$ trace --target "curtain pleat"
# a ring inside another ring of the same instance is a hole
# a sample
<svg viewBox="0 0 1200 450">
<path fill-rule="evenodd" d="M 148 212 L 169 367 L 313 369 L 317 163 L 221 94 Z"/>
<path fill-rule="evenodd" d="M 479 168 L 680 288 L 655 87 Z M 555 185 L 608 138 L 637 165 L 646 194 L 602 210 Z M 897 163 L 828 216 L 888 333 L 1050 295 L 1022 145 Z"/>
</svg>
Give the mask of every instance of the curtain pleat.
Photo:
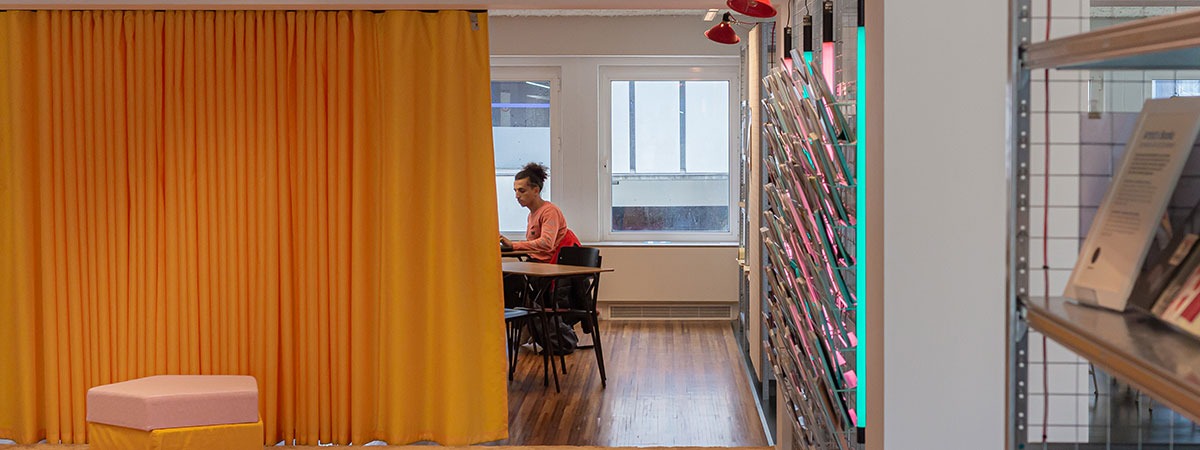
<svg viewBox="0 0 1200 450">
<path fill-rule="evenodd" d="M 471 384 L 471 380 L 493 380 L 492 367 L 470 360 L 474 356 L 490 358 L 504 353 L 501 348 L 489 349 L 503 341 L 502 327 L 490 326 L 491 318 L 504 313 L 500 302 L 448 302 L 444 299 L 470 298 L 485 290 L 497 289 L 501 282 L 498 258 L 472 257 L 477 249 L 495 248 L 495 234 L 482 231 L 499 229 L 495 212 L 494 161 L 478 152 L 490 152 L 490 83 L 487 42 L 474 36 L 487 31 L 485 18 L 472 25 L 462 13 L 423 16 L 390 11 L 380 16 L 380 54 L 407 55 L 401 58 L 381 58 L 382 73 L 388 78 L 380 85 L 385 123 L 381 166 L 389 176 L 382 180 L 382 238 L 382 297 L 407 298 L 407 302 L 381 302 L 381 328 L 404 333 L 381 333 L 380 375 L 398 382 L 381 385 L 387 395 L 405 400 L 380 404 L 380 419 L 392 441 L 404 436 L 439 429 L 422 437 L 441 442 L 455 435 L 469 435 L 472 441 L 489 440 L 491 430 L 505 429 L 508 413 L 492 404 L 477 402 L 478 398 L 506 398 L 506 385 L 487 382 L 466 390 L 402 390 L 403 386 Z M 430 338 L 438 348 L 432 351 L 411 345 L 411 339 Z M 424 411 L 413 411 L 408 404 L 424 404 L 432 406 Z M 483 353 L 459 354 L 460 348 L 479 348 Z M 470 224 L 481 232 L 463 233 L 463 224 Z M 424 270 L 410 270 L 415 256 Z M 412 179 L 430 186 L 414 190 Z M 462 283 L 462 274 L 469 274 L 471 283 Z"/>
<path fill-rule="evenodd" d="M 42 65 L 35 56 L 39 51 L 37 27 L 31 12 L 10 12 L 0 15 L 0 65 L 8 69 L 0 72 L 0 116 L 6 120 L 0 120 L 0 316 L 6 322 L 0 328 L 0 404 L 0 435 L 22 442 L 35 442 L 46 433 L 49 413 L 46 405 L 49 387 L 58 388 L 47 375 L 41 356 L 49 347 L 42 337 L 41 266 L 42 257 L 36 244 L 41 238 L 37 221 L 39 206 L 38 182 L 42 174 L 36 170 L 36 153 L 24 150 L 38 142 L 36 130 L 14 119 L 21 117 L 37 119 L 34 103 L 36 98 L 28 74 L 37 72 Z"/>
<path fill-rule="evenodd" d="M 89 387 L 158 374 L 247 374 L 256 377 L 266 442 L 363 444 L 376 438 L 399 444 L 428 439 L 452 446 L 501 439 L 507 435 L 507 407 L 491 140 L 486 16 L 463 12 L 121 11 L 0 11 L 0 99 L 0 255 L 0 347 L 0 437 L 20 442 L 86 442 L 86 392 Z"/>
</svg>

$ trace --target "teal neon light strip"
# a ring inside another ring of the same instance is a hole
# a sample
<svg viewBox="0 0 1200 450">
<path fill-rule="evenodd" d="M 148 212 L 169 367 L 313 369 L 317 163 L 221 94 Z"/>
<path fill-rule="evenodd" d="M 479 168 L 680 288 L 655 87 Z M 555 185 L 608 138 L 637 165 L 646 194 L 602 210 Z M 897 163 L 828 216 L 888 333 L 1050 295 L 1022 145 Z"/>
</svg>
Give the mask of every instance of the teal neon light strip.
<svg viewBox="0 0 1200 450">
<path fill-rule="evenodd" d="M 855 242 L 856 286 L 856 331 L 858 340 L 856 352 L 856 369 L 858 380 L 856 395 L 857 428 L 866 428 L 866 381 L 867 377 L 866 362 L 866 306 L 867 282 L 866 259 L 866 230 L 865 213 L 867 209 L 866 194 L 866 164 L 865 75 L 865 28 L 860 26 L 857 30 L 856 97 L 856 162 L 855 166 L 856 190 L 856 238 Z"/>
</svg>

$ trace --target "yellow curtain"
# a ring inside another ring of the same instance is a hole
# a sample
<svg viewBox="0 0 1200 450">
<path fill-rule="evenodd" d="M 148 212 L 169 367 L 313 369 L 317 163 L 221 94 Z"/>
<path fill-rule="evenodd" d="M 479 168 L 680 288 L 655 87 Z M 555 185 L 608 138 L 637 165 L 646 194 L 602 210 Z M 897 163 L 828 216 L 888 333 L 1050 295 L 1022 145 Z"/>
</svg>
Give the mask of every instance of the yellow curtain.
<svg viewBox="0 0 1200 450">
<path fill-rule="evenodd" d="M 265 443 L 294 440 L 300 444 L 433 441 L 456 445 L 500 439 L 507 435 L 506 387 L 491 145 L 486 16 L 461 12 L 16 12 L 0 13 L 0 128 L 0 256 L 0 392 L 0 436 L 22 442 L 85 442 L 85 391 L 93 386 L 156 374 L 249 374 L 258 378 Z"/>
</svg>

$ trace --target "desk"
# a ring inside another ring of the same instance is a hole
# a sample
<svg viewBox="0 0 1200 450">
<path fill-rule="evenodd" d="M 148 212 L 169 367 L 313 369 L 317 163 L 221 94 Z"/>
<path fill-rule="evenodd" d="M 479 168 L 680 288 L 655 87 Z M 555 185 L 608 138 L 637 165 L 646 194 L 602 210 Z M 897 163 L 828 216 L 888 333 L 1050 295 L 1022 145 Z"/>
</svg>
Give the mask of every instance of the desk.
<svg viewBox="0 0 1200 450">
<path fill-rule="evenodd" d="M 546 330 L 553 329 L 551 323 L 544 314 L 555 314 L 557 305 L 547 305 L 543 298 L 553 296 L 553 281 L 560 278 L 595 275 L 606 272 L 614 272 L 613 268 L 606 268 L 517 261 L 515 262 L 502 262 L 502 273 L 506 276 L 522 276 L 526 282 L 521 294 L 525 307 L 537 311 L 539 317 L 543 318 Z M 548 362 L 549 370 L 555 373 L 555 386 L 558 391 L 558 382 L 557 373 L 554 369 L 554 361 L 549 352 L 543 352 L 544 361 Z M 560 360 L 563 364 L 563 373 L 566 374 L 565 358 L 560 354 Z M 510 377 L 516 362 L 515 358 L 510 363 Z M 603 363 L 600 363 L 602 381 L 604 378 Z M 597 355 L 600 359 L 600 347 L 597 347 Z M 541 281 L 534 284 L 533 279 L 538 279 Z M 542 342 L 550 342 L 547 336 Z"/>
<path fill-rule="evenodd" d="M 553 294 L 552 289 L 554 285 L 553 281 L 565 277 L 595 275 L 613 271 L 612 269 L 598 268 L 588 268 L 588 266 L 559 264 L 532 263 L 522 262 L 506 262 L 500 263 L 500 270 L 506 276 L 519 276 L 524 278 L 524 286 L 521 290 L 521 302 L 527 309 L 539 312 L 537 317 L 542 318 L 542 330 L 550 330 L 552 325 L 545 315 L 546 310 L 541 309 L 547 305 L 544 299 Z M 545 384 L 550 383 L 548 372 L 554 372 L 554 390 L 558 391 L 558 373 L 554 368 L 554 360 L 551 356 L 552 352 L 544 352 L 541 359 L 544 360 Z M 512 358 L 509 365 L 509 374 L 510 378 L 516 364 L 516 346 L 510 342 L 511 354 Z M 566 373 L 566 360 L 559 354 L 559 360 L 563 362 L 563 373 Z M 551 342 L 547 335 L 540 341 L 547 344 Z M 540 282 L 534 282 L 535 278 Z"/>
<path fill-rule="evenodd" d="M 555 279 L 568 277 L 594 275 L 606 272 L 614 272 L 613 268 L 603 268 L 519 261 L 502 262 L 502 274 L 507 275 L 523 276 L 526 280 L 526 288 L 523 293 L 525 306 L 531 308 L 537 308 L 546 304 L 538 302 L 547 292 Z M 532 283 L 533 278 L 542 279 L 542 283 Z"/>
<path fill-rule="evenodd" d="M 516 258 L 524 260 L 532 252 L 525 250 L 501 250 L 501 258 Z"/>
<path fill-rule="evenodd" d="M 545 278 L 550 278 L 570 276 L 590 275 L 607 272 L 614 272 L 613 268 L 602 268 L 556 264 L 517 261 L 515 262 L 502 262 L 502 273 L 509 275 L 521 275 L 530 277 Z"/>
</svg>

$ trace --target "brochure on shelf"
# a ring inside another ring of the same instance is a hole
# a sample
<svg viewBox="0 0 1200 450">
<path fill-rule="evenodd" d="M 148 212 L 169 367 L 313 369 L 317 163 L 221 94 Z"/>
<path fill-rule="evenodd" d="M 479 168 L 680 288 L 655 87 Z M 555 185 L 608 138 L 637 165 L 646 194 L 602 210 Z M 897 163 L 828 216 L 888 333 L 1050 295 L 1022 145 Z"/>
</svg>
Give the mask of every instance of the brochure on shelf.
<svg viewBox="0 0 1200 450">
<path fill-rule="evenodd" d="M 1146 101 L 1119 167 L 1095 217 L 1064 292 L 1064 296 L 1084 303 L 1120 311 L 1125 309 L 1170 198 L 1200 129 L 1200 97 L 1177 97 Z"/>
<path fill-rule="evenodd" d="M 1200 310 L 1200 252 L 1192 251 L 1181 266 L 1177 276 L 1170 282 L 1162 297 L 1154 306 L 1153 313 L 1164 321 L 1182 330 L 1195 335 L 1200 335 Z"/>
<path fill-rule="evenodd" d="M 1176 222 L 1166 215 L 1162 218 L 1161 223 L 1147 253 L 1140 275 L 1137 279 L 1129 299 L 1128 308 L 1134 308 L 1150 312 L 1154 312 L 1163 307 L 1167 301 L 1161 300 L 1172 297 L 1182 283 L 1177 277 L 1186 277 L 1186 274 L 1180 274 L 1180 269 L 1190 255 L 1195 251 L 1200 240 L 1200 198 L 1196 201 L 1188 215 Z M 1191 157 L 1196 158 L 1195 152 Z"/>
<path fill-rule="evenodd" d="M 1169 244 L 1154 258 L 1147 257 L 1147 268 L 1138 282 L 1130 301 L 1131 305 L 1148 310 L 1154 315 L 1177 328 L 1194 335 L 1200 335 L 1200 277 L 1200 236 L 1200 201 L 1197 201 L 1187 218 L 1176 225 L 1167 227 L 1168 232 L 1173 231 Z M 1151 302 L 1146 301 L 1147 294 L 1154 293 L 1155 286 L 1161 288 Z"/>
</svg>

